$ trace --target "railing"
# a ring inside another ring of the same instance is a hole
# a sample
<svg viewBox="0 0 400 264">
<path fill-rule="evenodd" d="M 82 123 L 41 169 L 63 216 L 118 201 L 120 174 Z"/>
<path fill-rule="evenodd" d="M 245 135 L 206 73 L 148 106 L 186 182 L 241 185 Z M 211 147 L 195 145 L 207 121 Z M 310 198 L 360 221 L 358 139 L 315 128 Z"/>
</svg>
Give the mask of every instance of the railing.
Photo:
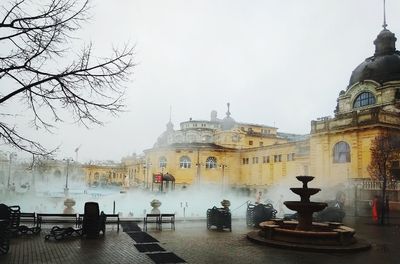
<svg viewBox="0 0 400 264">
<path fill-rule="evenodd" d="M 383 181 L 364 180 L 361 183 L 361 188 L 365 190 L 378 190 L 382 189 L 383 183 Z M 391 190 L 400 191 L 400 181 L 391 181 L 386 183 L 386 188 L 387 190 Z"/>
</svg>

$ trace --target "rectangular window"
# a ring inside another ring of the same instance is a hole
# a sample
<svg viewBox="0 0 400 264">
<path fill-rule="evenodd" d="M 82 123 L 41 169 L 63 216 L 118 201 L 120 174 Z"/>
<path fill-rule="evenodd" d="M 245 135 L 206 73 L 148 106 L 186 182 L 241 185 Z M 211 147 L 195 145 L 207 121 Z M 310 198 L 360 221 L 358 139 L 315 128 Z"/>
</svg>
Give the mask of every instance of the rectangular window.
<svg viewBox="0 0 400 264">
<path fill-rule="evenodd" d="M 274 162 L 277 162 L 278 160 L 278 155 L 274 155 Z"/>
<path fill-rule="evenodd" d="M 392 161 L 392 162 L 391 166 L 392 164 L 391 172 L 394 178 L 394 179 L 399 180 L 400 180 L 400 165 L 399 161 Z"/>
<path fill-rule="evenodd" d="M 278 162 L 281 162 L 282 160 L 282 155 L 278 155 Z"/>
<path fill-rule="evenodd" d="M 249 145 L 253 145 L 253 141 L 251 139 L 249 142 Z"/>
<path fill-rule="evenodd" d="M 258 157 L 253 157 L 252 160 L 253 160 L 253 164 L 258 164 Z"/>
</svg>

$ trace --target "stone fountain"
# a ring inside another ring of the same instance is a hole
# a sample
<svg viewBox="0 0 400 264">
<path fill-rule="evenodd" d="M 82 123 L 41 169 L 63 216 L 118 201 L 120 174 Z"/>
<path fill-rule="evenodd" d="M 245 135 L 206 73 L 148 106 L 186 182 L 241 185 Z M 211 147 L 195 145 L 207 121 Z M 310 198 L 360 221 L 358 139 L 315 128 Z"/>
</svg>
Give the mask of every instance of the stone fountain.
<svg viewBox="0 0 400 264">
<path fill-rule="evenodd" d="M 252 241 L 271 246 L 301 250 L 332 252 L 349 252 L 370 249 L 370 244 L 364 240 L 355 237 L 355 230 L 340 223 L 334 222 L 329 222 L 321 223 L 313 222 L 313 213 L 323 210 L 327 205 L 326 203 L 316 202 L 311 202 L 310 197 L 322 190 L 318 188 L 309 188 L 307 184 L 315 178 L 311 176 L 297 176 L 296 178 L 303 183 L 302 188 L 290 188 L 291 191 L 297 194 L 301 197 L 301 201 L 287 201 L 283 203 L 291 210 L 297 211 L 297 217 L 298 221 L 286 221 L 282 219 L 273 219 L 259 224 L 261 230 L 248 233 L 247 237 Z"/>
<path fill-rule="evenodd" d="M 312 217 L 314 212 L 318 212 L 323 210 L 327 205 L 326 203 L 314 202 L 309 201 L 311 196 L 322 190 L 318 188 L 308 188 L 308 182 L 312 181 L 315 178 L 311 176 L 297 176 L 296 178 L 303 183 L 303 188 L 290 188 L 291 191 L 297 194 L 301 197 L 301 201 L 285 201 L 284 203 L 286 207 L 294 211 L 297 211 L 298 225 L 296 226 L 296 230 L 308 231 L 313 229 L 312 222 Z"/>
</svg>

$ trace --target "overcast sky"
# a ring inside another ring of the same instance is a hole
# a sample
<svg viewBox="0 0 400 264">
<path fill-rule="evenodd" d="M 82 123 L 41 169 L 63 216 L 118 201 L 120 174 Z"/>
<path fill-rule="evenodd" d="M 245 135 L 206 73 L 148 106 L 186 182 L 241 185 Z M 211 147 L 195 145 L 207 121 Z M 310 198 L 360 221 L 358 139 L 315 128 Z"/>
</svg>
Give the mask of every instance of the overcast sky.
<svg viewBox="0 0 400 264">
<path fill-rule="evenodd" d="M 216 110 L 221 118 L 225 115 L 227 102 L 231 103 L 232 117 L 237 121 L 277 126 L 280 132 L 305 134 L 310 132 L 310 121 L 323 116 L 333 115 L 337 97 L 341 90 L 346 89 L 352 70 L 366 58 L 374 54 L 373 41 L 382 28 L 382 0 L 200 0 L 92 0 L 92 20 L 80 31 L 79 36 L 85 41 L 92 41 L 97 55 L 109 55 L 112 47 L 128 42 L 136 45 L 135 59 L 137 63 L 132 80 L 128 85 L 127 111 L 115 119 L 106 116 L 102 119 L 108 122 L 104 127 L 94 127 L 89 130 L 72 124 L 61 124 L 54 134 L 37 134 L 27 130 L 26 135 L 34 135 L 48 147 L 60 145 L 60 150 L 56 158 L 75 157 L 74 149 L 82 144 L 79 153 L 79 161 L 100 160 L 119 160 L 124 156 L 152 147 L 157 138 L 164 130 L 169 118 L 169 110 L 172 105 L 172 121 L 177 130 L 180 123 L 190 118 L 208 120 L 211 110 Z M 387 0 L 388 29 L 400 36 L 400 1 Z"/>
</svg>

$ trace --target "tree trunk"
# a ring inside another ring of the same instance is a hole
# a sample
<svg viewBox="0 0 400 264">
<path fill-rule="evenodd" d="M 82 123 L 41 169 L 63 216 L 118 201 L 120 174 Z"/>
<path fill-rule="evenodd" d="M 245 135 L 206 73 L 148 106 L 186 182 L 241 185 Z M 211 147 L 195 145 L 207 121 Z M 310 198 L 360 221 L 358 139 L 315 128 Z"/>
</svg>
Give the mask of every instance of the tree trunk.
<svg viewBox="0 0 400 264">
<path fill-rule="evenodd" d="M 386 177 L 383 178 L 382 195 L 382 199 L 380 201 L 380 211 L 381 209 L 380 216 L 380 224 L 383 225 L 385 224 L 385 218 L 386 212 L 385 208 L 386 194 L 386 185 L 387 181 Z"/>
</svg>

